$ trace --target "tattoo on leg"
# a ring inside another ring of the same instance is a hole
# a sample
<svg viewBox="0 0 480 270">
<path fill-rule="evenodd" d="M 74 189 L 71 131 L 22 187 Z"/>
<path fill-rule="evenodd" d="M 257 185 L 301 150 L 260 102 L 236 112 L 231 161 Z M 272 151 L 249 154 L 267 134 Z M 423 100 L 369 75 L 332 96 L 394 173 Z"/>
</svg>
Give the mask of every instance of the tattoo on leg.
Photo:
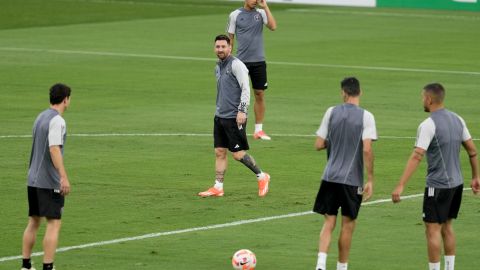
<svg viewBox="0 0 480 270">
<path fill-rule="evenodd" d="M 256 174 L 260 174 L 261 172 L 260 168 L 257 165 L 253 157 L 247 154 L 245 154 L 243 158 L 239 160 L 242 163 L 247 167 L 253 172 Z"/>
<path fill-rule="evenodd" d="M 221 171 L 216 171 L 216 175 L 215 177 L 216 181 L 221 182 L 219 183 L 223 183 L 224 181 L 225 170 Z"/>
</svg>

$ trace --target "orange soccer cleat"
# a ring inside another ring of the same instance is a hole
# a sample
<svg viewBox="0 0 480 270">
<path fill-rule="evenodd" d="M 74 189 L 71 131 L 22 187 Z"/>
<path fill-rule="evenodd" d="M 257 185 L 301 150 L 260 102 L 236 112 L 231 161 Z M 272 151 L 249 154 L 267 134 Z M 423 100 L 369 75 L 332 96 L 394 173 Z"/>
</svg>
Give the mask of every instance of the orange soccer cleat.
<svg viewBox="0 0 480 270">
<path fill-rule="evenodd" d="M 267 140 L 271 140 L 271 137 L 266 134 L 262 129 L 261 131 L 255 132 L 253 136 L 255 140 L 256 139 Z"/>
<path fill-rule="evenodd" d="M 205 191 L 198 193 L 199 196 L 204 197 L 208 197 L 212 196 L 215 197 L 220 197 L 224 195 L 224 193 L 223 189 L 217 189 L 214 187 L 212 187 Z"/>
<path fill-rule="evenodd" d="M 267 173 L 265 173 L 264 179 L 258 180 L 258 186 L 259 190 L 258 191 L 258 195 L 261 197 L 263 197 L 268 193 L 269 189 L 270 175 Z"/>
</svg>

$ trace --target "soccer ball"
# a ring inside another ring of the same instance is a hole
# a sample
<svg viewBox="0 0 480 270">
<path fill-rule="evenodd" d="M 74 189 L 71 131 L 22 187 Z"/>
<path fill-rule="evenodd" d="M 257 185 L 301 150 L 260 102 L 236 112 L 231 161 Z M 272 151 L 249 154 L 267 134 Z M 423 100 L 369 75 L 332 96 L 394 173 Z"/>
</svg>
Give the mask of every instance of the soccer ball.
<svg viewBox="0 0 480 270">
<path fill-rule="evenodd" d="M 236 251 L 232 258 L 232 264 L 234 269 L 239 270 L 254 270 L 256 265 L 256 258 L 255 254 L 251 251 L 247 249 L 243 249 Z"/>
</svg>

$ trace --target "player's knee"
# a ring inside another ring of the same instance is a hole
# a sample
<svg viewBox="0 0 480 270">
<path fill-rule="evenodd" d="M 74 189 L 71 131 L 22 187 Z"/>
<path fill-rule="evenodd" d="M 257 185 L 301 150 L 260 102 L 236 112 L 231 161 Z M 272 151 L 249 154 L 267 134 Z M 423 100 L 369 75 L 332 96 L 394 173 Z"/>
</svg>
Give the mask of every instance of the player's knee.
<svg viewBox="0 0 480 270">
<path fill-rule="evenodd" d="M 226 157 L 226 153 L 227 153 L 226 149 L 221 149 L 217 148 L 216 150 L 215 148 L 215 152 L 216 158 L 221 159 L 225 159 Z"/>
<path fill-rule="evenodd" d="M 245 152 L 243 151 L 239 151 L 237 152 L 233 152 L 232 154 L 233 158 L 237 161 L 239 161 L 245 156 Z"/>
<path fill-rule="evenodd" d="M 41 218 L 39 217 L 30 217 L 29 221 L 28 226 L 30 229 L 37 230 L 39 227 L 41 223 Z"/>
<path fill-rule="evenodd" d="M 260 90 L 255 90 L 255 98 L 258 102 L 258 100 L 263 100 L 264 98 L 264 91 Z"/>
<path fill-rule="evenodd" d="M 454 235 L 454 231 L 453 228 L 450 223 L 446 223 L 442 228 L 441 232 L 443 237 L 453 236 Z"/>
</svg>

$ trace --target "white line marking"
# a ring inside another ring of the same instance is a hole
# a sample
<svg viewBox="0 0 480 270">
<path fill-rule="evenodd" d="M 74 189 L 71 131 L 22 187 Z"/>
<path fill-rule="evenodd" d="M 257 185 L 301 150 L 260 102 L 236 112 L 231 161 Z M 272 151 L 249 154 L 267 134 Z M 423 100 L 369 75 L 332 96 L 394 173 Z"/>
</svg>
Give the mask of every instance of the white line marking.
<svg viewBox="0 0 480 270">
<path fill-rule="evenodd" d="M 439 70 L 431 69 L 408 68 L 392 67 L 369 66 L 347 65 L 326 64 L 293 62 L 273 61 L 268 61 L 269 64 L 289 66 L 317 67 L 324 68 L 354 69 L 367 70 L 387 71 L 406 72 L 436 73 L 441 74 L 470 75 L 480 76 L 480 72 L 474 71 Z M 149 54 L 126 53 L 104 52 L 70 50 L 48 49 L 22 48 L 0 47 L 0 50 L 6 51 L 36 52 L 66 54 L 74 54 L 89 55 L 102 56 L 123 57 L 148 58 L 195 61 L 203 61 L 214 62 L 217 60 L 212 58 L 176 56 Z"/>
<path fill-rule="evenodd" d="M 78 134 L 68 134 L 69 137 L 131 137 L 173 137 L 177 136 L 196 137 L 210 137 L 214 135 L 208 133 L 97 133 L 99 134 L 91 133 L 92 134 L 84 133 L 80 133 Z M 311 134 L 271 134 L 272 136 L 277 137 L 314 137 L 317 135 Z M 407 136 L 379 136 L 379 139 L 414 139 L 417 137 Z M 0 139 L 17 138 L 31 138 L 31 135 L 0 135 Z M 247 134 L 248 136 L 252 136 L 254 134 Z M 480 140 L 473 138 L 474 141 Z"/>
<path fill-rule="evenodd" d="M 82 249 L 126 242 L 159 237 L 180 234 L 201 231 L 211 230 L 236 226 L 254 223 L 263 222 L 274 220 L 307 215 L 315 213 L 311 211 L 306 211 L 304 212 L 300 212 L 274 216 L 252 219 L 236 221 L 228 223 L 218 224 L 206 226 L 164 232 L 152 233 L 138 236 L 122 238 L 104 241 L 90 243 L 74 246 L 59 248 L 57 249 L 57 253 L 73 250 Z M 387 202 L 391 202 L 391 199 L 381 199 L 379 200 L 364 203 L 361 205 L 372 205 Z M 21 259 L 23 256 L 10 256 L 0 258 L 0 262 L 3 262 Z M 414 198 L 423 196 L 423 192 L 422 194 L 414 194 L 401 197 L 402 200 Z M 42 256 L 44 252 L 37 252 L 32 254 L 32 257 Z"/>
</svg>

